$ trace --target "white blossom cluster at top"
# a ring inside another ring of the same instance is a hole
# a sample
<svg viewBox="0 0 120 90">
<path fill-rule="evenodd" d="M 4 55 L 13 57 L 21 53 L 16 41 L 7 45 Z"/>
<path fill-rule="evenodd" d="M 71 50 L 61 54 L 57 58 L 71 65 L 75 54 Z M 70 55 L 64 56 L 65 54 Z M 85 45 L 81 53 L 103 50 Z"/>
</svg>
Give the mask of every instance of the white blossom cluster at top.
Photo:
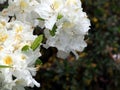
<svg viewBox="0 0 120 90">
<path fill-rule="evenodd" d="M 5 67 L 0 69 L 0 90 L 26 90 L 23 88 L 27 86 L 30 87 L 34 87 L 35 84 L 38 88 L 41 85 L 32 77 L 36 75 L 36 70 L 35 63 L 39 56 L 41 56 L 40 52 L 39 51 L 39 47 L 38 47 L 34 50 L 33 51 L 30 47 L 27 51 L 22 51 L 23 47 L 26 46 L 31 46 L 37 36 L 33 35 L 33 31 L 36 26 L 43 28 L 45 27 L 44 33 L 46 40 L 47 38 L 46 43 L 42 44 L 45 48 L 51 47 L 55 47 L 59 50 L 57 56 L 62 58 L 66 58 L 69 54 L 71 52 L 73 52 L 76 56 L 77 58 L 77 54 L 76 51 L 82 51 L 87 45 L 85 41 L 84 42 L 84 37 L 88 32 L 90 24 L 90 22 L 86 14 L 83 10 L 81 6 L 81 1 L 79 0 L 8 0 L 8 7 L 4 9 L 0 12 L 0 63 L 1 67 Z M 0 0 L 0 3 L 3 3 L 7 0 Z M 10 18 L 10 16 L 12 17 L 14 18 Z"/>
</svg>

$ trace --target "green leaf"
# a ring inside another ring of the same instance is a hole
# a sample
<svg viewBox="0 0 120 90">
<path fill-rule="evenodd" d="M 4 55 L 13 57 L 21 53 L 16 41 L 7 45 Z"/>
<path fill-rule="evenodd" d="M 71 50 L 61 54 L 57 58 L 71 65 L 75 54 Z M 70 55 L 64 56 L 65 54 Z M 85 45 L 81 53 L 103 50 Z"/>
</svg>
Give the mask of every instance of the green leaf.
<svg viewBox="0 0 120 90">
<path fill-rule="evenodd" d="M 39 59 L 37 59 L 35 65 L 42 65 L 43 64 L 41 60 Z"/>
<path fill-rule="evenodd" d="M 38 48 L 43 39 L 43 35 L 39 35 L 34 41 L 31 46 L 31 48 L 33 51 L 37 49 L 35 48 Z"/>
<path fill-rule="evenodd" d="M 4 65 L 0 65 L 0 68 L 11 68 L 11 66 Z"/>
<path fill-rule="evenodd" d="M 38 20 L 45 21 L 43 18 L 37 18 Z"/>
<path fill-rule="evenodd" d="M 22 49 L 22 51 L 27 51 L 31 48 L 27 45 L 25 45 Z"/>
<path fill-rule="evenodd" d="M 52 29 L 51 31 L 50 29 L 50 32 L 51 36 L 55 36 L 55 33 L 57 28 L 56 24 L 55 24 Z"/>
<path fill-rule="evenodd" d="M 64 15 L 58 14 L 57 18 L 58 20 L 62 18 L 63 16 Z"/>
</svg>

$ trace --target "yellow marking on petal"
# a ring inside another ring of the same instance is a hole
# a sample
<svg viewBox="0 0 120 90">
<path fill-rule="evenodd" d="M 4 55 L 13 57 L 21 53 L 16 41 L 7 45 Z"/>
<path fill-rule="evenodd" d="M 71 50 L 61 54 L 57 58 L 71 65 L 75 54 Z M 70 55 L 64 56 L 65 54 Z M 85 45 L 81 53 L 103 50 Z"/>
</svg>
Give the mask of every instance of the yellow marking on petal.
<svg viewBox="0 0 120 90">
<path fill-rule="evenodd" d="M 0 46 L 0 51 L 4 49 L 3 46 Z"/>
<path fill-rule="evenodd" d="M 13 64 L 13 62 L 12 57 L 8 55 L 9 56 L 7 56 L 3 59 L 5 64 L 9 65 Z"/>
<path fill-rule="evenodd" d="M 8 37 L 7 33 L 6 35 L 1 35 L 1 32 L 0 35 L 0 42 L 4 42 Z"/>
<path fill-rule="evenodd" d="M 61 4 L 62 3 L 54 0 L 52 5 L 51 6 L 52 9 L 55 10 L 57 10 L 60 6 Z"/>
<path fill-rule="evenodd" d="M 23 9 L 27 7 L 29 5 L 23 0 L 21 0 L 20 3 L 20 8 Z"/>
<path fill-rule="evenodd" d="M 54 9 L 58 9 L 60 6 L 59 2 L 55 1 L 53 5 L 54 7 Z"/>
<path fill-rule="evenodd" d="M 77 4 L 76 0 L 67 0 L 66 3 L 66 5 L 75 4 Z"/>
<path fill-rule="evenodd" d="M 13 45 L 14 49 L 13 52 L 14 52 L 20 48 L 19 44 L 14 46 Z"/>
<path fill-rule="evenodd" d="M 20 26 L 16 28 L 16 32 L 18 33 L 23 31 L 23 26 Z"/>
<path fill-rule="evenodd" d="M 26 56 L 22 55 L 21 58 L 22 60 L 26 60 Z"/>
<path fill-rule="evenodd" d="M 63 28 L 71 28 L 75 25 L 72 23 L 68 22 L 64 22 L 63 24 Z"/>
<path fill-rule="evenodd" d="M 15 39 L 20 41 L 22 38 L 20 34 L 16 34 L 15 37 Z"/>
<path fill-rule="evenodd" d="M 4 27 L 5 25 L 7 24 L 3 21 L 0 22 Z"/>
</svg>

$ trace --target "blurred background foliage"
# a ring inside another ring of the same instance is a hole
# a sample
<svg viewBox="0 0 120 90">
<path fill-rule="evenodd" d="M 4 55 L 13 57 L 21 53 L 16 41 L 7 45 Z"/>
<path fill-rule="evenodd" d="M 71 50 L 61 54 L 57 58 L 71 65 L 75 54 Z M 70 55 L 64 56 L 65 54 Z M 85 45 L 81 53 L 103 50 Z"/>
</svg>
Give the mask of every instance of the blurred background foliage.
<svg viewBox="0 0 120 90">
<path fill-rule="evenodd" d="M 38 71 L 37 76 L 35 77 L 37 81 L 41 83 L 41 87 L 39 88 L 35 87 L 34 89 L 26 88 L 26 90 L 120 90 L 120 39 L 120 1 L 118 0 L 82 0 L 82 6 L 84 11 L 87 12 L 88 17 L 91 21 L 91 30 L 90 28 L 89 33 L 86 37 L 86 41 L 88 45 L 83 52 L 78 52 L 80 57 L 77 61 L 75 59 L 72 53 L 71 54 L 66 60 L 63 60 L 56 57 L 56 53 L 58 51 L 54 48 L 45 49 L 42 47 L 41 51 L 42 55 L 43 56 L 39 58 L 42 60 L 43 64 Z M 0 5 L 0 9 L 5 7 L 4 5 Z M 40 32 L 36 31 L 38 32 L 36 33 L 42 33 Z"/>
</svg>

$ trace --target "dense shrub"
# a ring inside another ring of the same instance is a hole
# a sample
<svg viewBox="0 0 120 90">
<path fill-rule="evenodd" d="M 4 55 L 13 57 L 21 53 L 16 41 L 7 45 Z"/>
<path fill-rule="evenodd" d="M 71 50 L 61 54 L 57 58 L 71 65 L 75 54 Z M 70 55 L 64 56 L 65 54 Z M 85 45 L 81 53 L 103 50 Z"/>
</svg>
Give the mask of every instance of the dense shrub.
<svg viewBox="0 0 120 90">
<path fill-rule="evenodd" d="M 87 40 L 88 45 L 82 53 L 78 52 L 80 57 L 79 60 L 75 60 L 74 56 L 71 52 L 71 55 L 65 60 L 61 60 L 63 59 L 56 58 L 56 54 L 57 50 L 54 48 L 44 49 L 43 46 L 41 52 L 43 55 L 39 58 L 42 60 L 43 64 L 40 68 L 38 72 L 36 77 L 35 77 L 37 81 L 41 83 L 41 87 L 40 88 L 36 88 L 36 86 L 34 89 L 26 88 L 26 90 L 119 90 L 120 88 L 120 81 L 119 83 L 120 77 L 119 78 L 120 72 L 120 66 L 119 62 L 120 60 L 119 55 L 120 49 L 120 24 L 119 26 L 120 18 L 120 4 L 119 0 L 82 0 L 83 4 L 84 11 L 87 12 L 88 15 L 91 21 L 91 29 L 86 37 L 86 42 Z M 0 5 L 0 10 L 3 10 L 1 9 L 7 6 L 3 5 Z M 113 55 L 115 55 L 119 57 L 114 58 Z M 37 32 L 35 33 L 39 33 L 41 32 Z"/>
</svg>

